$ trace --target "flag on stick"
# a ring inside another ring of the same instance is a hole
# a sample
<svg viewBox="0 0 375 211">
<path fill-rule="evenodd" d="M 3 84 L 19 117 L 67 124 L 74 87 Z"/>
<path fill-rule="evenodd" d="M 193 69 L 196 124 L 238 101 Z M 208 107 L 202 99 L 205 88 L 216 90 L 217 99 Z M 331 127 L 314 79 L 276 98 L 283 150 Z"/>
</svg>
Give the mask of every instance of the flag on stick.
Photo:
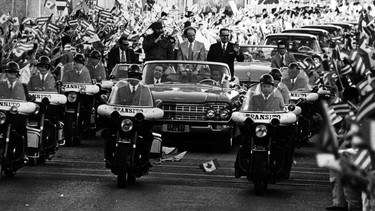
<svg viewBox="0 0 375 211">
<path fill-rule="evenodd" d="M 67 5 L 67 0 L 56 0 L 56 7 L 58 11 L 62 11 L 66 9 L 65 8 Z"/>
<path fill-rule="evenodd" d="M 185 155 L 187 152 L 188 151 L 185 151 L 175 156 L 163 159 L 160 160 L 162 161 L 168 161 L 177 162 L 181 160 Z"/>
<path fill-rule="evenodd" d="M 330 119 L 329 110 L 327 103 L 327 102 L 322 100 L 320 102 L 322 109 L 322 130 L 320 133 L 319 141 L 318 146 L 323 152 L 333 153 L 337 158 L 338 156 L 338 146 L 337 135 L 333 127 L 333 125 Z"/>
<path fill-rule="evenodd" d="M 45 7 L 49 9 L 53 9 L 55 5 L 52 1 L 48 0 L 46 0 L 44 4 L 44 8 Z"/>
<path fill-rule="evenodd" d="M 212 172 L 220 167 L 220 166 L 217 159 L 216 159 L 200 164 L 199 167 L 205 172 Z"/>
</svg>

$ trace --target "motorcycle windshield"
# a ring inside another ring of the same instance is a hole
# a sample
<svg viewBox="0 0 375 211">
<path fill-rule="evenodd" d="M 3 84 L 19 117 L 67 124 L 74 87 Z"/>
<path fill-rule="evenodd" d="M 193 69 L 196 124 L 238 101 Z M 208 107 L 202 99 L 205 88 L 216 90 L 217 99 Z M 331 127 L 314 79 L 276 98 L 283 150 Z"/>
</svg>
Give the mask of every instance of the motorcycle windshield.
<svg viewBox="0 0 375 211">
<path fill-rule="evenodd" d="M 150 89 L 149 88 L 146 84 L 141 81 L 137 79 L 131 78 L 127 78 L 129 79 L 124 79 L 116 83 L 116 84 L 113 88 L 108 101 L 110 105 L 111 104 L 117 105 L 134 106 L 138 106 L 153 107 L 153 101 Z"/>
<path fill-rule="evenodd" d="M 284 106 L 285 106 L 283 97 L 279 90 L 275 87 L 268 96 L 264 95 L 261 90 L 261 86 L 259 83 L 258 85 L 251 87 L 248 91 L 244 97 L 243 103 L 241 107 L 240 111 L 245 112 L 268 112 L 266 113 L 275 112 L 284 112 L 285 110 Z"/>
<path fill-rule="evenodd" d="M 305 71 L 308 71 L 301 68 L 300 69 L 300 64 L 296 63 L 298 67 L 297 69 L 283 68 L 280 70 L 282 75 L 281 82 L 283 84 L 287 87 L 289 91 L 298 91 L 307 92 L 311 90 L 311 87 L 309 83 L 309 77 Z"/>
</svg>

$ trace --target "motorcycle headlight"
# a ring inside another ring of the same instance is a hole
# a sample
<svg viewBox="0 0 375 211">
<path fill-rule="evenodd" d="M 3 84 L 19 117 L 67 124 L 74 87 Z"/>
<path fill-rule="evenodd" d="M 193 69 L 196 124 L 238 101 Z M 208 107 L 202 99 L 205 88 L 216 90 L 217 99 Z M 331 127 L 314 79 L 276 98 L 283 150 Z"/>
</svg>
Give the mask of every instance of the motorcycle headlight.
<svg viewBox="0 0 375 211">
<path fill-rule="evenodd" d="M 4 124 L 6 120 L 6 115 L 2 112 L 0 112 L 0 125 Z"/>
<path fill-rule="evenodd" d="M 74 92 L 70 92 L 68 95 L 68 99 L 67 97 L 68 102 L 72 103 L 76 101 L 77 99 L 77 94 Z"/>
<path fill-rule="evenodd" d="M 86 88 L 85 87 L 81 87 L 79 90 L 79 91 L 81 94 L 85 94 L 86 92 Z"/>
<path fill-rule="evenodd" d="M 227 109 L 222 109 L 220 112 L 220 118 L 223 120 L 228 119 L 230 114 L 229 110 Z"/>
<path fill-rule="evenodd" d="M 215 111 L 211 108 L 207 110 L 206 113 L 206 117 L 209 119 L 213 119 L 215 116 Z"/>
<path fill-rule="evenodd" d="M 267 127 L 264 125 L 258 125 L 255 129 L 255 133 L 257 137 L 261 138 L 267 135 Z"/>
<path fill-rule="evenodd" d="M 34 112 L 34 114 L 38 114 L 40 110 L 40 106 L 38 105 L 37 104 Z"/>
<path fill-rule="evenodd" d="M 18 108 L 16 106 L 12 106 L 10 109 L 10 113 L 15 114 L 18 112 Z"/>
<path fill-rule="evenodd" d="M 124 119 L 121 123 L 121 128 L 124 132 L 128 132 L 132 130 L 133 126 L 133 121 L 132 121 L 129 119 Z"/>
</svg>

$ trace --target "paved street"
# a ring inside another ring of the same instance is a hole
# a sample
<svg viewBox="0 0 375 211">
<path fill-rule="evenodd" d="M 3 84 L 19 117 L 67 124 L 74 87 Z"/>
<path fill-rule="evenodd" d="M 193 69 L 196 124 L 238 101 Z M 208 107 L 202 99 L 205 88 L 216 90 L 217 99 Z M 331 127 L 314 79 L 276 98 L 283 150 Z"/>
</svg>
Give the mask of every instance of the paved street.
<svg viewBox="0 0 375 211">
<path fill-rule="evenodd" d="M 331 205 L 330 187 L 327 170 L 317 168 L 315 164 L 315 149 L 311 146 L 296 150 L 296 156 L 290 180 L 269 186 L 269 190 L 262 196 L 254 196 L 253 187 L 245 178 L 235 179 L 233 167 L 237 146 L 232 149 L 230 153 L 224 154 L 215 152 L 209 148 L 190 149 L 180 162 L 163 162 L 158 164 L 158 160 L 154 160 L 154 166 L 149 175 L 141 178 L 127 189 L 117 189 L 116 176 L 106 169 L 103 162 L 102 143 L 99 137 L 92 140 L 84 140 L 81 147 L 61 147 L 54 158 L 44 165 L 33 167 L 24 167 L 17 172 L 14 179 L 0 180 L 0 210 L 119 210 L 322 210 L 326 207 Z M 217 158 L 221 168 L 211 173 L 205 173 L 198 168 L 199 164 Z"/>
</svg>

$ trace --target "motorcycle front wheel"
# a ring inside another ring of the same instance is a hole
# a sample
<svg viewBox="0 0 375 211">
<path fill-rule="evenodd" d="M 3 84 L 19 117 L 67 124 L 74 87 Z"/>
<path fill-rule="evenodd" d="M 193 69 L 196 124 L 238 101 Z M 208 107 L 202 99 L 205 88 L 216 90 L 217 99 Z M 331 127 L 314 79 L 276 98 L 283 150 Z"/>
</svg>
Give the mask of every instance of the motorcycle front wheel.
<svg viewBox="0 0 375 211">
<path fill-rule="evenodd" d="M 118 171 L 117 180 L 117 184 L 119 188 L 127 188 L 127 183 L 130 178 L 129 179 L 128 164 L 128 160 L 127 162 L 129 151 L 129 145 L 121 144 L 118 147 L 118 161 L 117 165 Z"/>
<path fill-rule="evenodd" d="M 76 122 L 75 124 L 76 116 L 78 114 L 74 113 L 74 114 L 69 113 L 65 113 L 64 124 L 64 132 L 66 143 L 65 145 L 68 146 L 74 146 L 74 140 L 76 131 Z"/>
</svg>

